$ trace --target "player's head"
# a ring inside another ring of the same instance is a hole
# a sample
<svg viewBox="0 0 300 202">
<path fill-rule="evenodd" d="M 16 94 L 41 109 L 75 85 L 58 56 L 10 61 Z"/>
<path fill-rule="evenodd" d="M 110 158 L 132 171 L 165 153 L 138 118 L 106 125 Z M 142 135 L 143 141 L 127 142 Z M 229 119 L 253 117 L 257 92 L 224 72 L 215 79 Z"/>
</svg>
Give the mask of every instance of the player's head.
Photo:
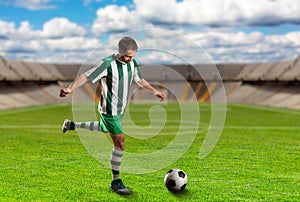
<svg viewBox="0 0 300 202">
<path fill-rule="evenodd" d="M 119 57 L 120 55 L 119 59 L 125 62 L 131 62 L 132 60 L 135 56 L 138 50 L 138 47 L 136 42 L 133 38 L 129 37 L 124 37 L 119 41 L 118 45 Z"/>
</svg>

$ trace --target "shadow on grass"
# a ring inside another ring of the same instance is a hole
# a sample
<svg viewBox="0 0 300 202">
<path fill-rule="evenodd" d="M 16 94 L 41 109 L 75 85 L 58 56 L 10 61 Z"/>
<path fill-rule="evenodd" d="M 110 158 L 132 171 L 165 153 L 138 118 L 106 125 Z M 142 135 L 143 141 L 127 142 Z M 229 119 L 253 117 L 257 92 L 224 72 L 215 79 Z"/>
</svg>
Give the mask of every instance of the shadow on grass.
<svg viewBox="0 0 300 202">
<path fill-rule="evenodd" d="M 173 196 L 180 198 L 187 198 L 192 196 L 191 191 L 190 193 L 188 189 L 184 189 L 184 190 L 179 192 L 175 192 L 169 191 Z"/>
<path fill-rule="evenodd" d="M 169 191 L 169 193 L 173 196 L 174 196 L 180 200 L 183 199 L 181 200 L 192 198 L 192 196 L 191 192 L 188 192 L 190 191 L 186 189 L 180 192 L 175 192 Z M 133 192 L 132 194 L 128 195 L 124 195 L 116 194 L 121 198 L 123 198 L 123 200 L 139 200 L 136 198 L 139 198 L 139 193 Z M 169 198 L 167 197 L 169 196 L 165 195 L 166 198 Z M 171 198 L 170 199 L 171 201 Z"/>
</svg>

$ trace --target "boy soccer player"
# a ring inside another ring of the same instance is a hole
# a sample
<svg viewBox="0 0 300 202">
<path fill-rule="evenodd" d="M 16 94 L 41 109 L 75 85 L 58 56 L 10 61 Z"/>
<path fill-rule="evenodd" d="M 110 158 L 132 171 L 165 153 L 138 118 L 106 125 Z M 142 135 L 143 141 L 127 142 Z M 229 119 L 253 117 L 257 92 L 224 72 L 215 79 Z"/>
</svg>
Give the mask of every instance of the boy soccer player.
<svg viewBox="0 0 300 202">
<path fill-rule="evenodd" d="M 101 100 L 99 103 L 100 122 L 79 122 L 75 123 L 69 120 L 65 120 L 62 127 L 63 133 L 78 128 L 83 128 L 97 131 L 108 132 L 113 141 L 114 147 L 111 156 L 111 163 L 112 175 L 111 190 L 119 194 L 131 194 L 131 191 L 125 187 L 119 176 L 121 161 L 124 149 L 124 134 L 122 128 L 122 119 L 128 100 L 129 89 L 133 79 L 138 85 L 152 93 L 162 101 L 165 99 L 165 94 L 156 90 L 146 80 L 142 78 L 139 68 L 134 58 L 137 54 L 138 48 L 136 41 L 130 37 L 123 37 L 118 44 L 118 54 L 115 54 L 102 59 L 102 63 L 96 65 L 91 69 L 75 78 L 68 88 L 61 89 L 60 93 L 60 97 L 64 97 L 71 93 L 74 89 L 78 88 L 89 81 L 95 83 L 98 81 L 102 84 Z"/>
</svg>

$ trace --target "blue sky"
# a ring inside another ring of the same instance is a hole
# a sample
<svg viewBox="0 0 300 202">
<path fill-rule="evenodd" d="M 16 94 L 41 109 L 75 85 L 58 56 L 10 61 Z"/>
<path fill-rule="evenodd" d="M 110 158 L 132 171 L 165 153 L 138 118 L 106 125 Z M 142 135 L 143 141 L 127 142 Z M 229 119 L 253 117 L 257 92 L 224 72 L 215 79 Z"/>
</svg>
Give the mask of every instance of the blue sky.
<svg viewBox="0 0 300 202">
<path fill-rule="evenodd" d="M 117 36 L 128 34 L 141 35 L 131 30 L 150 28 L 162 30 L 155 34 L 147 34 L 145 38 L 139 38 L 138 42 L 141 48 L 146 47 L 151 43 L 151 48 L 156 48 L 160 50 L 180 50 L 180 54 L 196 58 L 200 55 L 183 46 L 179 47 L 179 42 L 183 37 L 187 37 L 200 47 L 217 63 L 234 63 L 281 60 L 291 60 L 300 54 L 300 2 L 292 0 L 255 0 L 251 1 L 243 0 L 166 0 L 158 1 L 140 0 L 124 1 L 114 0 L 110 1 L 100 0 L 0 0 L 0 55 L 9 60 L 28 60 L 46 62 L 60 62 L 64 63 L 83 62 L 96 48 L 101 49 L 96 53 L 104 57 L 114 51 Z M 154 52 L 147 55 L 140 54 L 145 61 L 157 57 L 157 61 L 166 62 L 175 62 L 171 58 Z"/>
</svg>

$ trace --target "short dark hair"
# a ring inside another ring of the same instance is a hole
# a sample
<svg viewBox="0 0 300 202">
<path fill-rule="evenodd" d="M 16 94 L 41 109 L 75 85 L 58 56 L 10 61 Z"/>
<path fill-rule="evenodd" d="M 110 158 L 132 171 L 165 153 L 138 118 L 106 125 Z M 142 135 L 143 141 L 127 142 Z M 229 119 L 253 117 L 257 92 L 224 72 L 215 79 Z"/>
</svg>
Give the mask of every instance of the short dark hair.
<svg viewBox="0 0 300 202">
<path fill-rule="evenodd" d="M 138 46 L 136 42 L 132 37 L 127 37 L 128 36 L 121 38 L 121 39 L 118 44 L 118 47 L 122 55 L 126 54 L 128 51 L 129 50 L 136 50 L 136 51 L 138 50 Z"/>
</svg>

